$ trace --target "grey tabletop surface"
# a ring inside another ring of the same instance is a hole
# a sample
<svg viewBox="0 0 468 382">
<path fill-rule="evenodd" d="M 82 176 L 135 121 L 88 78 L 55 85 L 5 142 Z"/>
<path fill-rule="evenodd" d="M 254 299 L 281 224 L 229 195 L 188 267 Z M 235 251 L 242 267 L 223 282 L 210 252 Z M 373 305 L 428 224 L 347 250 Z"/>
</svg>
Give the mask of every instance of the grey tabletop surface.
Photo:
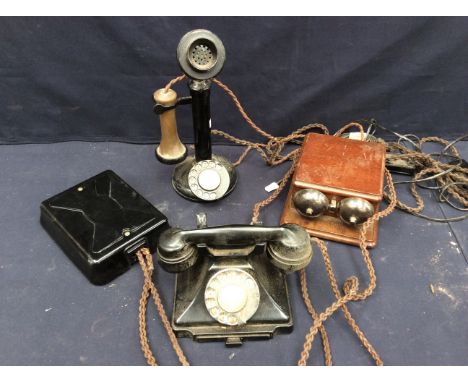
<svg viewBox="0 0 468 382">
<path fill-rule="evenodd" d="M 233 193 L 224 200 L 210 204 L 191 203 L 178 196 L 172 189 L 170 181 L 173 168 L 156 162 L 153 146 L 116 143 L 71 142 L 39 145 L 0 146 L 0 233 L 0 365 L 145 365 L 145 360 L 140 350 L 137 313 L 142 283 L 142 272 L 137 265 L 105 287 L 91 285 L 46 233 L 39 223 L 39 206 L 42 201 L 106 169 L 112 169 L 165 214 L 172 225 L 188 228 L 195 227 L 195 213 L 207 212 L 209 225 L 249 223 L 253 204 L 266 197 L 264 186 L 281 178 L 286 167 L 267 168 L 259 157 L 251 153 L 239 168 L 239 182 Z M 379 244 L 372 252 L 379 284 L 369 300 L 350 304 L 350 309 L 359 325 L 388 365 L 468 365 L 468 245 L 467 241 L 468 221 L 445 224 L 431 222 L 397 211 L 381 221 Z M 268 341 L 247 341 L 240 347 L 228 348 L 222 343 L 198 343 L 186 338 L 180 341 L 191 363 L 198 365 L 294 365 L 298 360 L 305 336 L 312 322 L 301 300 L 297 274 L 290 274 L 288 279 L 295 324 L 295 330 L 289 335 L 278 335 Z M 369 365 L 373 362 L 347 324 L 342 314 L 338 312 L 326 322 L 335 365 Z M 329 242 L 328 246 L 339 283 L 356 274 L 364 285 L 368 280 L 359 250 L 355 247 Z M 312 299 L 318 310 L 326 308 L 333 300 L 321 255 L 317 251 L 307 271 Z M 159 363 L 175 366 L 177 359 L 152 305 L 149 309 L 149 336 Z M 174 286 L 174 276 L 156 268 L 155 279 L 166 307 L 171 307 Z M 264 224 L 277 225 L 285 198 L 284 194 L 262 212 L 261 218 Z M 426 213 L 437 216 L 454 214 L 451 210 L 439 204 L 430 192 L 422 192 L 427 204 Z M 324 364 L 320 338 L 316 338 L 309 361 L 312 366 Z M 213 150 L 233 160 L 241 153 L 239 147 L 217 146 Z M 406 186 L 399 186 L 399 197 L 411 202 Z M 468 158 L 468 143 L 458 144 L 463 156 Z"/>
</svg>

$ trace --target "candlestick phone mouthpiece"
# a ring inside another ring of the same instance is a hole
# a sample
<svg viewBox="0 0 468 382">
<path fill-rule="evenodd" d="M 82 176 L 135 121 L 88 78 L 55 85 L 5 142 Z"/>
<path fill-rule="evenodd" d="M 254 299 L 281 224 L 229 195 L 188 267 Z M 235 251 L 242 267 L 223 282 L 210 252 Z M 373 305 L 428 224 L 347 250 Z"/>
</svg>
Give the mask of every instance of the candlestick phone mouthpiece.
<svg viewBox="0 0 468 382">
<path fill-rule="evenodd" d="M 177 48 L 177 58 L 181 69 L 190 79 L 202 81 L 212 79 L 222 70 L 226 56 L 224 45 L 217 35 L 207 30 L 201 29 L 197 29 L 189 32 L 182 37 Z"/>
<path fill-rule="evenodd" d="M 161 132 L 161 141 L 156 150 L 156 156 L 160 162 L 167 164 L 178 164 L 173 173 L 172 182 L 174 188 L 178 194 L 187 199 L 194 201 L 215 201 L 227 196 L 233 189 L 237 180 L 237 176 L 234 166 L 224 157 L 212 154 L 211 135 L 210 94 L 211 81 L 223 68 L 226 56 L 224 47 L 220 39 L 210 31 L 198 29 L 189 32 L 182 37 L 177 48 L 177 57 L 180 68 L 189 79 L 188 85 L 190 93 L 190 97 L 177 98 L 177 94 L 171 89 L 160 89 L 154 92 L 153 98 L 155 102 L 154 111 L 160 116 Z M 192 115 L 194 135 L 194 156 L 187 157 L 187 150 L 178 137 L 175 112 L 176 106 L 189 103 L 192 107 Z"/>
</svg>

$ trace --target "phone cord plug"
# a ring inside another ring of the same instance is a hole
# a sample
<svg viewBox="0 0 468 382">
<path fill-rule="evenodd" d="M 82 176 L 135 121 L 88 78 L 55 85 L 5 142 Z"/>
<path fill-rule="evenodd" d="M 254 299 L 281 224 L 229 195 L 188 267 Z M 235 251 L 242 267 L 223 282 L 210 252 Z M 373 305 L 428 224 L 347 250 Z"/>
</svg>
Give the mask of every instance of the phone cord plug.
<svg viewBox="0 0 468 382">
<path fill-rule="evenodd" d="M 158 365 L 150 346 L 147 334 L 146 312 L 149 298 L 152 297 L 161 320 L 171 342 L 173 348 L 178 358 L 181 365 L 186 366 L 190 365 L 172 329 L 163 305 L 158 291 L 152 279 L 154 267 L 151 253 L 148 248 L 141 248 L 136 253 L 137 258 L 142 270 L 144 278 L 143 287 L 139 304 L 139 331 L 141 348 L 149 366 L 156 366 Z"/>
</svg>

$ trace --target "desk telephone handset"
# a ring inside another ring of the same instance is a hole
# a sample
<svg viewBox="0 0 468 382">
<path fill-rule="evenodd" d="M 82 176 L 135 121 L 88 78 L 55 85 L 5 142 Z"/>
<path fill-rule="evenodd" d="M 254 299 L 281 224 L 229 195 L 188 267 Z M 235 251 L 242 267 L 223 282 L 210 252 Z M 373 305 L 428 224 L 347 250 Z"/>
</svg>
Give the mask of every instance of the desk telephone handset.
<svg viewBox="0 0 468 382">
<path fill-rule="evenodd" d="M 167 271 L 177 273 L 172 325 L 178 336 L 190 336 L 197 340 L 224 339 L 227 344 L 240 344 L 245 337 L 270 337 L 278 330 L 287 330 L 292 328 L 292 320 L 286 281 L 285 272 L 294 271 L 304 268 L 311 261 L 312 253 L 309 234 L 302 228 L 293 224 L 288 224 L 277 227 L 269 227 L 245 225 L 231 225 L 207 228 L 203 215 L 199 215 L 199 229 L 183 230 L 176 228 L 170 228 L 162 233 L 158 243 L 157 255 L 159 264 Z"/>
</svg>

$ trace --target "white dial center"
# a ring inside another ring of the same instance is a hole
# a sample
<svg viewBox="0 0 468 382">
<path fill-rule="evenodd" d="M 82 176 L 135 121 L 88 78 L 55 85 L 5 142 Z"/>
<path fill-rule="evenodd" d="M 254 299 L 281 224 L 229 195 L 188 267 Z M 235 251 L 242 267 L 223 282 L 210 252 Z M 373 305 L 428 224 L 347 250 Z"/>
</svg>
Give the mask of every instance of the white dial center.
<svg viewBox="0 0 468 382">
<path fill-rule="evenodd" d="M 236 285 L 230 284 L 225 286 L 224 286 L 218 291 L 217 300 L 220 307 L 225 311 L 230 313 L 234 313 L 240 311 L 246 305 L 247 299 L 247 294 L 243 287 Z"/>
<path fill-rule="evenodd" d="M 221 182 L 221 178 L 217 171 L 213 169 L 205 169 L 199 174 L 198 179 L 198 183 L 202 189 L 206 190 L 207 191 L 212 191 L 219 187 L 219 186 Z"/>
</svg>

